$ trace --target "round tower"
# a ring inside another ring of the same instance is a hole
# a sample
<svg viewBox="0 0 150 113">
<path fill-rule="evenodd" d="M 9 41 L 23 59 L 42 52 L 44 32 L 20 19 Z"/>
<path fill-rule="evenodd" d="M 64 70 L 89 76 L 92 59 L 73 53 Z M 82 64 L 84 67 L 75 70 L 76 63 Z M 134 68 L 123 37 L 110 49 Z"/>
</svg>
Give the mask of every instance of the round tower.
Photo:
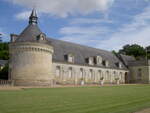
<svg viewBox="0 0 150 113">
<path fill-rule="evenodd" d="M 10 48 L 10 58 L 9 71 L 9 75 L 11 80 L 14 81 L 14 85 L 21 86 L 49 86 L 53 84 L 53 80 L 52 63 L 53 48 L 50 43 L 46 38 L 46 34 L 42 33 L 37 24 L 38 18 L 35 10 L 33 10 L 30 17 L 29 18 L 29 24 L 25 29 L 20 35 L 11 35 L 11 42 L 9 46 Z"/>
</svg>

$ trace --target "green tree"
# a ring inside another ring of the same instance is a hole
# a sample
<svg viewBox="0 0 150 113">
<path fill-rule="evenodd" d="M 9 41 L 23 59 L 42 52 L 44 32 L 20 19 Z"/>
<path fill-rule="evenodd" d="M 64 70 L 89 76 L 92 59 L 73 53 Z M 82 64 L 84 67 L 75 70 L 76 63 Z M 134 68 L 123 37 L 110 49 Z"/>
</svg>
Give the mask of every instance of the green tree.
<svg viewBox="0 0 150 113">
<path fill-rule="evenodd" d="M 118 51 L 117 53 L 114 49 L 112 52 L 114 54 L 118 54 Z"/>
<path fill-rule="evenodd" d="M 137 60 L 143 58 L 145 58 L 146 54 L 146 50 L 141 46 L 136 44 L 130 45 L 129 44 L 122 47 L 124 48 L 118 51 L 120 52 L 117 53 L 131 56 L 134 56 Z"/>
<path fill-rule="evenodd" d="M 150 59 L 150 46 L 148 46 L 147 48 L 146 46 L 147 58 Z"/>
<path fill-rule="evenodd" d="M 8 43 L 0 43 L 0 59 L 3 60 L 8 60 L 9 58 L 9 54 Z"/>
<path fill-rule="evenodd" d="M 0 42 L 0 60 L 8 60 L 9 58 L 9 52 L 8 43 L 6 43 Z M 0 71 L 0 79 L 6 79 L 7 81 L 8 77 L 8 64 L 1 70 Z"/>
</svg>

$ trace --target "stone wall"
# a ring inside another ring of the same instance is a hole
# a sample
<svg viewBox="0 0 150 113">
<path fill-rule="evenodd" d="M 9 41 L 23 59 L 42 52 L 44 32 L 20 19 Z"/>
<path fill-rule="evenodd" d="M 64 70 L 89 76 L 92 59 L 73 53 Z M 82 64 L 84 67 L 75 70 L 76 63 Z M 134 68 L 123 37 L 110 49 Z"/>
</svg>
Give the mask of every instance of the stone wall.
<svg viewBox="0 0 150 113">
<path fill-rule="evenodd" d="M 130 78 L 130 82 L 133 83 L 150 83 L 150 66 L 133 66 L 129 67 L 131 77 Z"/>
<path fill-rule="evenodd" d="M 53 80 L 52 65 L 52 60 L 53 48 L 50 46 L 45 44 L 39 43 L 31 43 L 26 42 L 22 43 L 11 43 L 10 46 L 10 58 L 9 73 L 11 77 L 11 80 L 13 80 L 15 85 L 28 86 L 40 86 L 51 85 Z"/>
<path fill-rule="evenodd" d="M 96 83 L 94 84 L 99 84 L 101 78 L 104 77 L 104 83 L 115 84 L 116 84 L 116 78 L 119 78 L 119 82 L 123 84 L 124 82 L 125 84 L 125 74 L 126 76 L 128 72 L 127 70 L 123 70 L 104 68 L 93 67 L 77 65 L 72 64 L 58 63 L 53 63 L 53 70 L 55 78 L 57 84 L 80 84 L 83 79 L 86 84 L 91 84 Z"/>
</svg>

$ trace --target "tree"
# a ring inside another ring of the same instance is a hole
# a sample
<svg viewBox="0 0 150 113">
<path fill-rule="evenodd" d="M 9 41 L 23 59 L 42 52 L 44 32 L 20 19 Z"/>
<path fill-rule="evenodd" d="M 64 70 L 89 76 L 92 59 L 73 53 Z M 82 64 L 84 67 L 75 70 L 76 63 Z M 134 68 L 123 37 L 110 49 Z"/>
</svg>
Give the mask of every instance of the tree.
<svg viewBox="0 0 150 113">
<path fill-rule="evenodd" d="M 145 58 L 146 54 L 146 50 L 141 46 L 136 44 L 130 45 L 129 44 L 124 46 L 123 45 L 123 49 L 119 50 L 119 54 L 129 55 L 130 56 L 134 56 L 137 60 L 143 58 Z"/>
<path fill-rule="evenodd" d="M 111 52 L 116 55 L 117 54 L 119 53 L 114 50 Z"/>
<path fill-rule="evenodd" d="M 0 43 L 0 59 L 3 60 L 8 60 L 9 58 L 9 54 L 8 43 Z"/>
<path fill-rule="evenodd" d="M 146 50 L 147 54 L 146 54 L 148 59 L 150 59 L 150 46 L 149 46 L 145 48 L 147 49 Z"/>
</svg>

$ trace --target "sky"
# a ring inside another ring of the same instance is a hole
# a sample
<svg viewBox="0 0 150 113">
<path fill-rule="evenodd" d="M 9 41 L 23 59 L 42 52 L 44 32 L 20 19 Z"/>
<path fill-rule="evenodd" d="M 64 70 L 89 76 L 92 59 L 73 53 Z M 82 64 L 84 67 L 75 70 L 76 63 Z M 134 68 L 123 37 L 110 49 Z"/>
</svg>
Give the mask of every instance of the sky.
<svg viewBox="0 0 150 113">
<path fill-rule="evenodd" d="M 123 45 L 130 44 L 139 44 L 144 47 L 150 45 L 150 0 L 0 0 L 0 31 L 3 35 L 3 41 L 10 41 L 10 34 L 20 34 L 28 24 L 28 18 L 32 10 L 34 7 L 37 11 L 39 19 L 38 24 L 40 28 L 48 37 L 80 44 L 111 51 L 112 50 L 117 50 L 121 49 Z"/>
</svg>

